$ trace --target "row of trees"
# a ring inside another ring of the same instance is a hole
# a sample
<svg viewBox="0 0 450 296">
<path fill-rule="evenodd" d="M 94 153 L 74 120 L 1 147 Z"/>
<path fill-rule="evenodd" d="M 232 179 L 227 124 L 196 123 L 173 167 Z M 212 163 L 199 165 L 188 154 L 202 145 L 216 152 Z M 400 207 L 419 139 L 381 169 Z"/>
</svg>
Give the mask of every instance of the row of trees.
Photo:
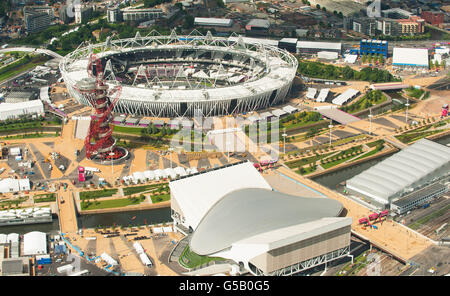
<svg viewBox="0 0 450 296">
<path fill-rule="evenodd" d="M 357 80 L 373 82 L 386 82 L 399 81 L 391 73 L 385 70 L 381 70 L 376 68 L 367 67 L 359 71 L 354 70 L 348 66 L 344 67 L 338 67 L 333 65 L 325 64 L 319 62 L 315 62 L 299 60 L 298 72 L 303 75 L 314 78 L 330 79 L 335 80 Z"/>
<path fill-rule="evenodd" d="M 361 61 L 363 64 L 366 63 L 373 63 L 378 62 L 379 64 L 383 64 L 384 62 L 384 56 L 381 54 L 375 55 L 377 54 L 371 54 L 367 55 L 365 52 L 361 57 Z"/>
<path fill-rule="evenodd" d="M 350 105 L 345 106 L 340 108 L 342 111 L 352 113 L 366 109 L 379 103 L 384 100 L 385 100 L 385 97 L 383 93 L 379 90 L 374 90 L 376 91 L 371 91 L 369 92 L 364 96 L 356 102 Z"/>
</svg>

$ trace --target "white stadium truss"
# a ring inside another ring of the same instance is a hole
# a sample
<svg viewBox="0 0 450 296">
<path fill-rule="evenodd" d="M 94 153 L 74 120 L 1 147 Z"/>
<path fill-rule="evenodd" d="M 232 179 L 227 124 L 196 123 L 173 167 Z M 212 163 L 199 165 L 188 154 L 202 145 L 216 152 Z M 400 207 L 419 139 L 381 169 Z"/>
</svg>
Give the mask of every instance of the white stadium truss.
<svg viewBox="0 0 450 296">
<path fill-rule="evenodd" d="M 263 109 L 283 102 L 287 96 L 295 77 L 298 63 L 297 59 L 286 51 L 270 45 L 245 43 L 242 37 L 236 35 L 235 41 L 226 38 L 214 37 L 209 33 L 202 35 L 196 30 L 187 36 L 178 36 L 174 31 L 169 35 L 160 35 L 157 31 L 153 31 L 143 38 L 138 32 L 134 38 L 115 40 L 109 37 L 105 42 L 93 45 L 80 44 L 79 48 L 64 57 L 60 64 L 62 76 L 71 95 L 84 105 L 91 105 L 77 91 L 74 86 L 78 81 L 88 76 L 87 67 L 90 55 L 94 53 L 102 60 L 106 82 L 111 87 L 118 83 L 119 75 L 114 69 L 111 60 L 125 69 L 129 84 L 122 83 L 122 93 L 114 111 L 138 116 L 167 117 L 176 117 L 180 116 L 193 117 L 195 112 L 201 111 L 204 116 L 213 116 L 233 114 Z M 137 61 L 119 60 L 116 56 L 145 57 Z M 192 68 L 196 64 L 207 65 L 209 68 L 198 71 L 198 69 L 183 69 L 181 65 Z M 162 55 L 151 59 L 145 58 L 153 53 Z M 129 68 L 128 64 L 133 62 L 139 64 Z M 224 56 L 231 57 L 227 60 Z M 166 77 L 171 77 L 169 82 Z"/>
</svg>

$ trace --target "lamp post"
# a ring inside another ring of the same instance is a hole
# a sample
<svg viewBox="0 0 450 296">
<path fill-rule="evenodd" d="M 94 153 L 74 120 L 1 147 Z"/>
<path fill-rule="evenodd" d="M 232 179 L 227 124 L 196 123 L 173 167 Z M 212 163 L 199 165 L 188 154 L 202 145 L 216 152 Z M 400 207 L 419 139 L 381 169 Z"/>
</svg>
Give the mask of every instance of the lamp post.
<svg viewBox="0 0 450 296">
<path fill-rule="evenodd" d="M 405 121 L 407 124 L 408 120 L 408 108 L 410 104 L 409 105 L 409 100 L 407 97 L 407 101 L 405 105 L 406 107 Z"/>
<path fill-rule="evenodd" d="M 112 176 L 114 174 L 113 165 L 113 161 L 112 156 L 116 155 L 112 152 L 112 149 L 111 152 L 108 154 L 111 156 L 111 160 L 109 161 L 111 161 L 112 169 Z"/>
<path fill-rule="evenodd" d="M 285 131 L 286 130 L 284 127 L 284 133 L 282 134 L 283 140 L 283 154 L 287 153 L 285 151 L 285 142 L 287 135 Z"/>
<path fill-rule="evenodd" d="M 172 168 L 172 153 L 174 149 L 175 148 L 171 147 L 167 149 L 169 150 L 167 151 L 170 151 L 170 168 Z"/>
<path fill-rule="evenodd" d="M 329 145 L 331 148 L 331 135 L 332 137 L 331 133 L 333 126 L 330 121 L 330 124 L 328 126 L 330 130 L 329 139 Z"/>
</svg>

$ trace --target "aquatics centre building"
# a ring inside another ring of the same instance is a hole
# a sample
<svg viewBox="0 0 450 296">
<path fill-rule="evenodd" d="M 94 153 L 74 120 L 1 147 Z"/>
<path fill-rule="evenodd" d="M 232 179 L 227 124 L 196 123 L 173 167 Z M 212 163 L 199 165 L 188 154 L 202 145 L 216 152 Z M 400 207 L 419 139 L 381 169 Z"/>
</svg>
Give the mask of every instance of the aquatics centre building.
<svg viewBox="0 0 450 296">
<path fill-rule="evenodd" d="M 324 197 L 312 197 L 294 196 L 273 190 L 251 162 L 241 162 L 175 180 L 169 183 L 171 195 L 171 214 L 174 221 L 175 228 L 189 236 L 188 238 L 190 250 L 199 255 L 225 258 L 233 261 L 243 269 L 254 275 L 291 275 L 349 255 L 352 217 L 342 217 L 344 207 L 336 200 Z"/>
<path fill-rule="evenodd" d="M 290 90 L 295 77 L 298 63 L 297 59 L 287 51 L 268 44 L 244 42 L 243 37 L 227 38 L 213 37 L 210 33 L 203 35 L 197 32 L 187 36 L 178 36 L 174 31 L 169 35 L 160 35 L 155 31 L 144 37 L 138 34 L 132 38 L 115 40 L 111 37 L 102 43 L 80 47 L 63 58 L 60 64 L 62 76 L 71 95 L 84 105 L 91 105 L 75 88 L 77 82 L 89 76 L 89 71 L 96 71 L 88 68 L 89 60 L 93 53 L 102 61 L 104 81 L 111 86 L 119 83 L 122 87 L 122 93 L 113 111 L 138 116 L 165 117 L 193 117 L 200 112 L 205 117 L 234 114 L 262 109 L 284 102 Z"/>
</svg>

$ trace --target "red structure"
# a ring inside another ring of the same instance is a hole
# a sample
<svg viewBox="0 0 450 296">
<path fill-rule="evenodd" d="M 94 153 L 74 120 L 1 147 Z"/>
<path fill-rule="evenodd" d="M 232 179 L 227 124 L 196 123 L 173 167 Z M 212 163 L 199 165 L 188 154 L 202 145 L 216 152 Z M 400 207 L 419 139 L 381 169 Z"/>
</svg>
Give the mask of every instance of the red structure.
<svg viewBox="0 0 450 296">
<path fill-rule="evenodd" d="M 112 118 L 111 113 L 120 96 L 121 90 L 121 86 L 116 86 L 108 93 L 109 86 L 103 82 L 103 67 L 100 59 L 97 58 L 95 54 L 91 54 L 88 65 L 88 72 L 90 77 L 82 80 L 77 83 L 76 87 L 81 94 L 86 98 L 94 109 L 91 119 L 88 134 L 85 140 L 86 157 L 89 159 L 104 160 L 116 160 L 124 157 L 128 152 L 124 149 L 116 146 L 116 141 L 112 136 L 112 129 L 110 125 Z M 113 96 L 113 100 L 109 99 Z"/>
<path fill-rule="evenodd" d="M 359 219 L 359 224 L 365 224 L 369 222 L 369 220 L 368 219 L 364 217 L 364 218 Z"/>
<path fill-rule="evenodd" d="M 370 221 L 375 220 L 378 218 L 378 213 L 374 213 L 370 215 L 369 216 L 369 220 L 372 220 Z"/>
<path fill-rule="evenodd" d="M 85 180 L 85 172 L 84 167 L 78 167 L 78 181 L 80 182 L 84 182 Z"/>
</svg>

